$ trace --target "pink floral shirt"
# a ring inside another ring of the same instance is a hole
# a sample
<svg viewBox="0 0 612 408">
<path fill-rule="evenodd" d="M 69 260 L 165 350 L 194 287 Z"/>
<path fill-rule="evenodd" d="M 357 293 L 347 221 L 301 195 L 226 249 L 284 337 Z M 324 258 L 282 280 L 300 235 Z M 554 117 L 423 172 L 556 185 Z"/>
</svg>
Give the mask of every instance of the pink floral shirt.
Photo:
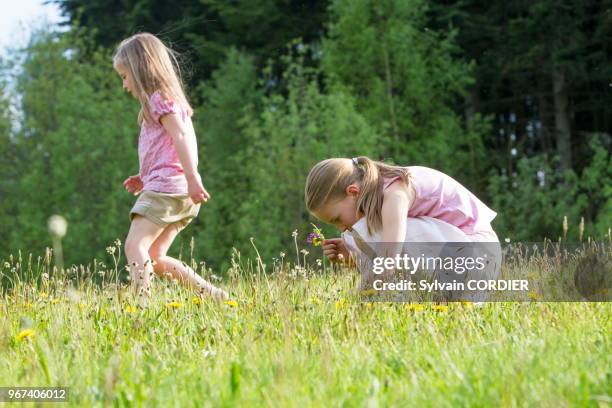
<svg viewBox="0 0 612 408">
<path fill-rule="evenodd" d="M 487 206 L 466 188 L 448 175 L 434 169 L 418 166 L 409 166 L 412 181 L 416 194 L 415 200 L 408 212 L 408 217 L 426 216 L 442 220 L 457 227 L 467 234 L 471 234 L 491 230 L 490 222 L 498 215 Z M 393 178 L 384 178 L 384 190 L 399 177 Z"/>
<path fill-rule="evenodd" d="M 140 168 L 139 174 L 144 186 L 142 190 L 178 194 L 187 194 L 188 190 L 183 168 L 171 137 L 160 123 L 160 119 L 164 114 L 177 113 L 186 125 L 192 127 L 191 118 L 178 104 L 171 100 L 164 100 L 157 90 L 150 97 L 149 102 L 151 110 L 151 115 L 155 123 L 150 124 L 143 120 L 138 143 L 138 149 Z"/>
</svg>

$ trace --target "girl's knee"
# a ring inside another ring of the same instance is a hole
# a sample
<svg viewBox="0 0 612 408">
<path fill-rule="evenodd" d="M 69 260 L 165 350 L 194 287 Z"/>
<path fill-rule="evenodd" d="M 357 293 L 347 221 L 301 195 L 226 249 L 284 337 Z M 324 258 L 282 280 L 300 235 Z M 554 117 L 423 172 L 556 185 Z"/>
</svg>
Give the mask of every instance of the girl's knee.
<svg viewBox="0 0 612 408">
<path fill-rule="evenodd" d="M 179 223 L 177 223 L 168 225 L 162 233 L 151 245 L 148 251 L 150 258 L 156 261 L 161 258 L 166 256 L 170 246 L 179 232 L 183 229 Z"/>
<path fill-rule="evenodd" d="M 163 259 L 162 259 L 164 255 L 162 255 L 156 252 L 149 250 L 149 258 L 151 259 L 154 272 L 155 272 L 159 274 L 163 272 L 164 272 L 164 266 Z"/>
<path fill-rule="evenodd" d="M 153 260 L 157 262 L 158 260 L 166 255 L 167 249 L 161 245 L 157 245 L 154 243 L 148 250 L 149 257 Z"/>
<path fill-rule="evenodd" d="M 125 255 L 130 258 L 138 254 L 147 254 L 148 248 L 144 240 L 135 239 L 135 238 L 128 236 L 125 241 L 124 248 Z"/>
<path fill-rule="evenodd" d="M 151 257 L 152 261 L 153 269 L 155 273 L 161 276 L 165 271 L 166 273 L 166 266 L 163 260 L 163 257 L 159 257 L 155 258 Z"/>
</svg>

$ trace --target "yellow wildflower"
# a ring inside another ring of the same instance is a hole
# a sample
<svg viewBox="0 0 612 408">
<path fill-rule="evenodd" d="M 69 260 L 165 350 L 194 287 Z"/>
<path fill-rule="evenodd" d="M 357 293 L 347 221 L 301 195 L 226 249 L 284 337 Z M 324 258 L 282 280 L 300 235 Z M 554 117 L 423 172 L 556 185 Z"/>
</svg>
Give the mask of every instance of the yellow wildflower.
<svg viewBox="0 0 612 408">
<path fill-rule="evenodd" d="M 342 298 L 335 302 L 335 306 L 336 310 L 338 310 L 347 306 L 347 301 L 344 299 Z"/>
<path fill-rule="evenodd" d="M 128 304 L 124 307 L 124 311 L 128 313 L 136 313 L 137 311 L 136 307 L 133 306 Z"/>
<path fill-rule="evenodd" d="M 195 305 L 200 305 L 201 303 L 201 299 L 198 297 L 193 297 L 192 302 Z"/>
<path fill-rule="evenodd" d="M 231 307 L 236 307 L 238 306 L 238 302 L 234 300 L 229 300 L 225 301 L 225 304 Z"/>
<path fill-rule="evenodd" d="M 445 312 L 448 311 L 448 306 L 444 305 L 434 305 L 433 308 L 433 310 L 441 312 Z"/>
<path fill-rule="evenodd" d="M 26 330 L 22 330 L 17 336 L 17 340 L 20 341 L 24 340 L 24 339 L 33 337 L 35 335 L 35 331 L 32 329 L 24 329 Z"/>
<path fill-rule="evenodd" d="M 528 295 L 529 298 L 535 300 L 539 299 L 541 296 L 536 292 L 529 292 Z"/>
<path fill-rule="evenodd" d="M 176 309 L 181 307 L 184 305 L 180 302 L 176 301 L 173 301 L 168 303 L 167 302 L 166 306 L 172 308 Z"/>
<path fill-rule="evenodd" d="M 416 303 L 416 304 L 411 303 L 405 306 L 408 310 L 415 311 L 422 311 L 424 310 L 424 306 L 421 304 Z"/>
</svg>

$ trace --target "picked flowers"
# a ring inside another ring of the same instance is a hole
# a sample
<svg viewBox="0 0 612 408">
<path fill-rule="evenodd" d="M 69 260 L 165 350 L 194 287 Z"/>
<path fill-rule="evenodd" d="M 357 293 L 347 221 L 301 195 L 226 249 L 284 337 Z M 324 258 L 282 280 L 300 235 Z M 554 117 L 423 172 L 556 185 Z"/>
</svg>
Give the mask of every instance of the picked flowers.
<svg viewBox="0 0 612 408">
<path fill-rule="evenodd" d="M 306 242 L 311 245 L 316 247 L 321 245 L 325 239 L 325 238 L 321 230 L 316 225 L 312 224 L 313 226 L 313 230 L 307 237 Z"/>
</svg>

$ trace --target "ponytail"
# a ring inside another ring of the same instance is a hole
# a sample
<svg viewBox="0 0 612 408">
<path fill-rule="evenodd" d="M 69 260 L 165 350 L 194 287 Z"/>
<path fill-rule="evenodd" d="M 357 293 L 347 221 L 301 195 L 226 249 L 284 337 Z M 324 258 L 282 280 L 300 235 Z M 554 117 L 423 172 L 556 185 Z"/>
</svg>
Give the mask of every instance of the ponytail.
<svg viewBox="0 0 612 408">
<path fill-rule="evenodd" d="M 361 174 L 361 189 L 360 194 L 357 200 L 357 211 L 366 215 L 367 226 L 369 234 L 382 228 L 382 216 L 381 216 L 383 196 L 382 192 L 383 182 L 382 177 L 379 177 L 379 171 L 374 161 L 365 156 L 361 156 L 352 159 L 353 163 Z"/>
<path fill-rule="evenodd" d="M 382 162 L 372 160 L 365 156 L 361 156 L 352 159 L 354 164 L 362 175 L 361 182 L 361 191 L 357 201 L 357 210 L 365 215 L 369 235 L 383 228 L 382 227 L 382 216 L 383 190 L 384 178 L 391 178 L 398 177 L 408 185 L 410 182 L 410 173 L 408 168 L 386 164 Z"/>
</svg>

